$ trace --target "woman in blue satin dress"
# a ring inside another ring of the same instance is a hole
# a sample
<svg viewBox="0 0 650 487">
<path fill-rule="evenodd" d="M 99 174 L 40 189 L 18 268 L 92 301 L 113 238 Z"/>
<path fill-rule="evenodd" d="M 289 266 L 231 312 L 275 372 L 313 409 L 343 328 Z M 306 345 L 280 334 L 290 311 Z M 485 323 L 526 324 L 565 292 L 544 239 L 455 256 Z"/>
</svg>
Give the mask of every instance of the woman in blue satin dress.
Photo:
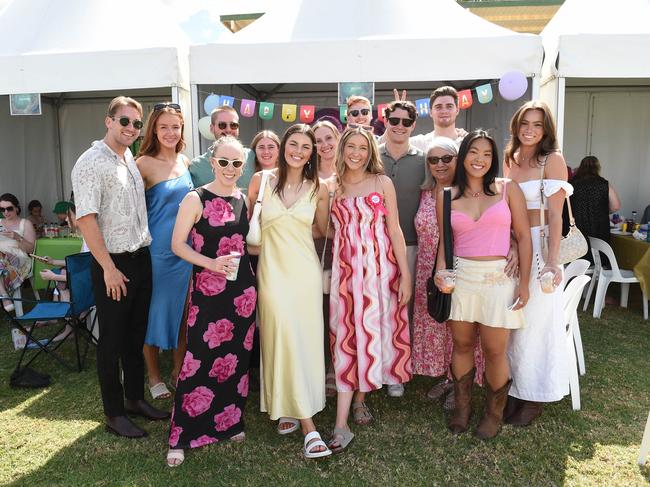
<svg viewBox="0 0 650 487">
<path fill-rule="evenodd" d="M 171 397 L 171 393 L 162 379 L 158 359 L 160 349 L 173 349 L 173 366 L 169 385 L 175 386 L 185 351 L 185 333 L 180 329 L 184 319 L 192 266 L 171 252 L 171 238 L 180 202 L 193 187 L 188 169 L 189 161 L 181 152 L 185 145 L 183 138 L 184 124 L 180 106 L 172 103 L 156 104 L 148 120 L 144 138 L 136 163 L 144 181 L 149 228 L 152 236 L 152 242 L 150 247 L 153 275 L 153 285 L 145 343 L 143 351 L 148 374 L 149 388 L 153 399 L 165 399 Z"/>
</svg>

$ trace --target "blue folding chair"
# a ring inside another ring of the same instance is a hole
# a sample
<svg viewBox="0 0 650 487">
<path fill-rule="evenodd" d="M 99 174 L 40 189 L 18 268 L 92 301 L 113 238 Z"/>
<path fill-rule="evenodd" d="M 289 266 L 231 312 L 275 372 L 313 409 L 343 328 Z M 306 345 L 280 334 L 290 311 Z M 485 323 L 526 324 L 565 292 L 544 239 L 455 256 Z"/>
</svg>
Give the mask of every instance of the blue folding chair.
<svg viewBox="0 0 650 487">
<path fill-rule="evenodd" d="M 91 254 L 87 252 L 73 255 L 66 257 L 66 272 L 68 288 L 70 292 L 70 302 L 58 302 L 39 300 L 19 300 L 25 303 L 33 303 L 34 307 L 28 312 L 20 316 L 13 316 L 5 311 L 11 328 L 16 328 L 26 336 L 26 343 L 22 350 L 15 371 L 28 367 L 42 352 L 49 355 L 71 371 L 75 368 L 58 354 L 57 350 L 70 336 L 74 336 L 76 356 L 76 369 L 80 372 L 83 368 L 90 343 L 96 343 L 93 333 L 96 321 L 92 316 L 96 315 L 92 313 L 95 303 L 92 289 L 91 266 Z M 36 321 L 52 321 L 57 320 L 60 325 L 55 327 L 55 333 L 49 338 L 39 339 L 34 336 Z M 65 330 L 67 325 L 71 326 L 73 330 L 60 340 L 52 340 Z M 86 344 L 83 355 L 80 350 L 79 341 L 80 335 L 85 339 Z M 23 364 L 26 354 L 30 350 L 34 351 L 30 359 Z M 2 297 L 17 302 L 19 298 Z"/>
</svg>

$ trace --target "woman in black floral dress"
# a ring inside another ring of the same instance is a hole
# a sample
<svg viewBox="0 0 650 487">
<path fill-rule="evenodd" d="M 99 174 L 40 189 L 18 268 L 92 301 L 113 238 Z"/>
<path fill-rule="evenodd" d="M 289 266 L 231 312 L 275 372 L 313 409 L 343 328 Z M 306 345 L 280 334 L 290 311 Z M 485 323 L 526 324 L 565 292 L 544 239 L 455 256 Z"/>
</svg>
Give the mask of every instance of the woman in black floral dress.
<svg viewBox="0 0 650 487">
<path fill-rule="evenodd" d="M 255 325 L 256 285 L 246 249 L 245 238 L 249 227 L 244 196 L 236 186 L 245 162 L 242 144 L 232 137 L 224 137 L 214 143 L 211 160 L 215 177 L 214 181 L 189 193 L 181 203 L 172 239 L 172 250 L 182 258 L 194 264 L 190 303 L 187 321 L 187 349 L 178 379 L 170 430 L 167 462 L 170 467 L 180 465 L 184 459 L 184 449 L 198 447 L 226 439 L 240 441 L 244 439 L 243 413 L 248 390 L 248 375 Z M 238 266 L 235 252 L 241 255 Z M 191 236 L 191 247 L 187 242 Z"/>
</svg>

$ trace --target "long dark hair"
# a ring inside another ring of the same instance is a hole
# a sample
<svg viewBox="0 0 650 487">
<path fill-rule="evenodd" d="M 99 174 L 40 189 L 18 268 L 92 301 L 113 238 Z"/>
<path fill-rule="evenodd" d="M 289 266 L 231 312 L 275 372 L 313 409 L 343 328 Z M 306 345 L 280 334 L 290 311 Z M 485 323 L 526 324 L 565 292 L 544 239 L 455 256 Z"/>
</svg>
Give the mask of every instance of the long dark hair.
<svg viewBox="0 0 650 487">
<path fill-rule="evenodd" d="M 5 201 L 10 202 L 14 206 L 16 211 L 16 215 L 20 215 L 21 211 L 21 206 L 20 208 L 19 202 L 16 196 L 10 193 L 5 193 L 0 196 L 0 201 Z"/>
<path fill-rule="evenodd" d="M 600 172 L 601 166 L 599 161 L 597 157 L 593 156 L 587 156 L 582 159 L 580 164 L 573 177 L 574 180 L 589 177 L 595 177 L 600 176 Z"/>
<path fill-rule="evenodd" d="M 285 158 L 286 145 L 289 138 L 296 133 L 306 135 L 312 141 L 312 152 L 307 163 L 303 167 L 303 178 L 315 184 L 312 193 L 312 197 L 318 192 L 319 186 L 319 181 L 317 163 L 316 139 L 314 133 L 308 124 L 295 124 L 288 128 L 282 137 L 278 162 L 278 181 L 274 191 L 278 195 L 283 196 L 284 187 L 286 183 L 288 168 L 288 164 Z"/>
<path fill-rule="evenodd" d="M 541 141 L 536 147 L 534 157 L 531 161 L 539 161 L 540 157 L 544 157 L 559 150 L 559 146 L 556 133 L 556 125 L 549 107 L 544 101 L 533 100 L 525 103 L 516 111 L 511 120 L 510 127 L 510 139 L 505 150 L 505 161 L 509 168 L 514 161 L 516 163 L 514 155 L 519 150 L 521 143 L 518 137 L 519 130 L 524 116 L 529 110 L 539 110 L 543 115 L 543 126 L 544 134 Z"/>
<path fill-rule="evenodd" d="M 486 195 L 491 196 L 497 194 L 492 191 L 491 186 L 494 182 L 499 170 L 499 158 L 497 145 L 493 138 L 484 129 L 476 129 L 471 132 L 465 137 L 460 146 L 457 159 L 457 163 L 454 181 L 453 185 L 458 187 L 458 193 L 454 199 L 462 197 L 468 187 L 467 174 L 464 166 L 464 162 L 469 150 L 474 142 L 479 139 L 485 139 L 490 143 L 492 151 L 492 159 L 490 167 L 483 178 L 483 191 Z"/>
</svg>

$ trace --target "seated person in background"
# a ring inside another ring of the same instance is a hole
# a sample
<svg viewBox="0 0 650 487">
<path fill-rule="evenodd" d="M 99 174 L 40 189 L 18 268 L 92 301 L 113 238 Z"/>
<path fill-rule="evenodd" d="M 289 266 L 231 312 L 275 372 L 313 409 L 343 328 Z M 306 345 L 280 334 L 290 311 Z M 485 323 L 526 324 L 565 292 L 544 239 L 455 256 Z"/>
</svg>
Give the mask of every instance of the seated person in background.
<svg viewBox="0 0 650 487">
<path fill-rule="evenodd" d="M 67 213 L 69 208 L 72 203 L 68 201 L 60 201 L 55 204 L 55 206 L 52 212 L 56 214 L 58 222 L 57 222 L 60 227 L 68 227 L 67 218 Z"/>
<path fill-rule="evenodd" d="M 31 259 L 28 254 L 33 252 L 36 238 L 34 228 L 30 221 L 19 216 L 21 211 L 17 197 L 9 192 L 0 196 L 0 212 L 3 218 L 0 224 L 0 297 L 12 294 L 30 274 L 32 266 Z M 9 312 L 14 310 L 14 304 L 10 300 L 2 299 L 3 308 Z"/>
<path fill-rule="evenodd" d="M 43 228 L 45 223 L 45 219 L 42 215 L 42 204 L 37 200 L 31 200 L 28 205 L 28 213 L 27 219 L 31 222 L 34 227 L 36 234 L 36 238 L 41 238 L 43 235 Z"/>
</svg>

